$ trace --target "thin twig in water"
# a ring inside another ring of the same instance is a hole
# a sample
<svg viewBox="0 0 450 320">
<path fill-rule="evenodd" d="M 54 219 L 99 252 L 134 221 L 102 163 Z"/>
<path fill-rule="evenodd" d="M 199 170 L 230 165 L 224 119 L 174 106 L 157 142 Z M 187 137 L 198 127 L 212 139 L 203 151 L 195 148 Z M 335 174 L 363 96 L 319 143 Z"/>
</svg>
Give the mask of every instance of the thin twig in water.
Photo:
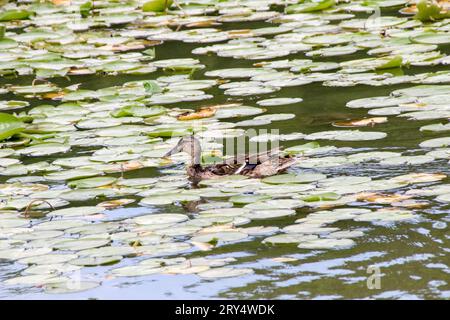
<svg viewBox="0 0 450 320">
<path fill-rule="evenodd" d="M 50 202 L 47 201 L 42 199 L 35 199 L 29 203 L 25 209 L 25 210 L 23 214 L 24 217 L 29 217 L 29 211 L 31 207 L 34 203 L 39 202 L 48 204 L 51 209 L 54 210 L 56 210 L 55 209 Z"/>
</svg>

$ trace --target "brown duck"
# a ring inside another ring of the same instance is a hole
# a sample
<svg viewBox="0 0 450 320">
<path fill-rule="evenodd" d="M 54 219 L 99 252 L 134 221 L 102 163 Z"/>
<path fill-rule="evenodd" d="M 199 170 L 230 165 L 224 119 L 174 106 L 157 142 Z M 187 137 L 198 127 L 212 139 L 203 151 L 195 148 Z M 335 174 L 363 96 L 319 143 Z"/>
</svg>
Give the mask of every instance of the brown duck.
<svg viewBox="0 0 450 320">
<path fill-rule="evenodd" d="M 164 155 L 167 157 L 180 152 L 185 152 L 189 154 L 191 158 L 187 170 L 187 174 L 192 182 L 195 184 L 202 180 L 209 179 L 214 179 L 229 175 L 241 175 L 256 178 L 260 178 L 275 175 L 282 172 L 295 163 L 297 159 L 288 155 L 284 156 L 279 154 L 279 149 L 274 149 L 259 153 L 236 156 L 221 163 L 203 167 L 201 164 L 201 148 L 200 141 L 193 136 L 187 136 L 180 139 L 176 146 Z"/>
</svg>

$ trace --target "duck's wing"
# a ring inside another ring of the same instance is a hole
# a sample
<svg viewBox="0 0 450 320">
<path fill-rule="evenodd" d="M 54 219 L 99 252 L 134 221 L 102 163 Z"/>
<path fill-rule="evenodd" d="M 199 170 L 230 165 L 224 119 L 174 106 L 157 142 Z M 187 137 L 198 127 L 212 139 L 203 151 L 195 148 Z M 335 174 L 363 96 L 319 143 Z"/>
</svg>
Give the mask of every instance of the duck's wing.
<svg viewBox="0 0 450 320">
<path fill-rule="evenodd" d="M 280 148 L 273 148 L 273 149 L 257 153 L 249 154 L 238 155 L 226 159 L 221 163 L 208 166 L 202 169 L 206 172 L 216 175 L 220 176 L 238 174 L 244 174 L 249 172 L 253 170 L 258 166 L 273 159 L 278 158 L 280 152 Z"/>
<path fill-rule="evenodd" d="M 290 156 L 279 157 L 278 173 L 283 171 L 285 170 L 299 161 L 299 158 L 297 158 Z"/>
<path fill-rule="evenodd" d="M 281 150 L 279 147 L 257 153 L 249 154 L 246 157 L 246 162 L 251 165 L 256 165 L 270 160 L 279 155 Z"/>
<path fill-rule="evenodd" d="M 264 162 L 269 160 L 272 157 L 279 154 L 280 152 L 280 148 L 278 147 L 272 149 L 257 153 L 245 154 L 239 154 L 224 160 L 224 164 L 230 165 L 234 165 L 246 163 L 252 165 L 256 165 Z"/>
<path fill-rule="evenodd" d="M 219 176 L 229 175 L 233 175 L 242 165 L 241 163 L 228 163 L 230 164 L 224 163 L 220 163 L 222 164 L 218 164 L 206 167 L 205 170 Z"/>
<path fill-rule="evenodd" d="M 299 160 L 289 156 L 282 157 L 274 156 L 267 160 L 257 165 L 253 168 L 249 170 L 243 170 L 242 174 L 252 177 L 257 178 L 265 177 L 275 175 L 285 170 L 294 164 Z"/>
</svg>

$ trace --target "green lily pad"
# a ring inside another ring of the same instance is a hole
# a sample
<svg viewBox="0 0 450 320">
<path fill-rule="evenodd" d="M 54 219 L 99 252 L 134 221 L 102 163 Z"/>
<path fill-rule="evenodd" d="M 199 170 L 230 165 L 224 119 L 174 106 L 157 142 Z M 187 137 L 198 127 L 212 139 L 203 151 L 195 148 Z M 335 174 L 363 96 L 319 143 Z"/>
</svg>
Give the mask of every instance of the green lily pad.
<svg viewBox="0 0 450 320">
<path fill-rule="evenodd" d="M 319 0 L 317 1 L 311 0 L 298 4 L 286 7 L 286 13 L 290 14 L 293 13 L 302 13 L 319 11 L 327 9 L 335 5 L 335 0 Z"/>
<path fill-rule="evenodd" d="M 109 265 L 117 263 L 121 261 L 123 257 L 121 256 L 111 256 L 107 257 L 83 257 L 75 259 L 69 261 L 70 264 L 78 266 L 92 267 L 93 266 L 102 266 Z"/>
<path fill-rule="evenodd" d="M 55 238 L 59 237 L 64 234 L 62 231 L 54 230 L 50 230 L 48 231 L 34 231 L 34 232 L 18 234 L 13 236 L 15 240 L 25 240 L 30 241 L 28 240 L 48 239 Z"/>
<path fill-rule="evenodd" d="M 282 234 L 273 236 L 266 238 L 262 241 L 262 243 L 267 244 L 271 244 L 275 245 L 280 244 L 297 244 L 301 242 L 317 239 L 319 237 L 316 235 L 308 235 L 302 234 L 290 233 L 288 234 Z"/>
<path fill-rule="evenodd" d="M 201 271 L 198 275 L 202 278 L 209 279 L 220 278 L 237 277 L 242 276 L 249 275 L 254 273 L 252 269 L 246 268 L 237 268 L 225 267 L 221 267 L 219 268 L 215 268 L 202 272 Z"/>
<path fill-rule="evenodd" d="M 141 216 L 137 217 L 133 219 L 134 222 L 140 225 L 144 225 L 165 224 L 173 224 L 183 222 L 187 220 L 188 220 L 188 216 L 187 216 L 183 214 L 178 214 L 174 213 L 172 214 L 153 214 Z"/>
<path fill-rule="evenodd" d="M 140 201 L 140 204 L 145 205 L 166 205 L 171 204 L 177 202 L 185 202 L 196 201 L 200 200 L 200 196 L 196 195 L 194 195 L 175 193 L 177 194 L 169 194 L 157 196 L 148 197 L 144 198 Z"/>
<path fill-rule="evenodd" d="M 52 275 L 56 275 L 68 272 L 71 272 L 76 271 L 81 269 L 82 268 L 78 266 L 74 266 L 67 264 L 42 264 L 38 265 L 34 265 L 29 267 L 23 271 L 23 273 L 33 275 L 33 274 L 40 275 L 45 275 L 47 274 Z"/>
<path fill-rule="evenodd" d="M 322 174 L 303 174 L 299 175 L 291 174 L 280 174 L 282 175 L 277 175 L 269 177 L 263 179 L 261 180 L 265 183 L 272 184 L 288 184 L 303 183 L 307 183 L 321 180 L 326 178 L 326 176 Z"/>
<path fill-rule="evenodd" d="M 411 38 L 411 40 L 417 43 L 428 44 L 446 44 L 450 43 L 450 35 L 447 33 L 441 32 L 443 33 L 437 32 L 425 32 L 423 33 L 418 35 Z"/>
<path fill-rule="evenodd" d="M 128 266 L 115 269 L 113 269 L 111 273 L 113 276 L 122 277 L 126 277 L 143 276 L 155 274 L 163 272 L 163 268 L 159 268 L 151 266 L 144 266 L 138 265 L 140 266 Z"/>
<path fill-rule="evenodd" d="M 257 202 L 269 199 L 272 197 L 260 195 L 237 195 L 239 196 L 234 196 L 229 198 L 229 202 L 230 201 L 236 204 L 245 204 Z"/>
<path fill-rule="evenodd" d="M 40 275 L 32 275 L 20 276 L 13 278 L 8 279 L 4 281 L 5 284 L 10 285 L 21 285 L 36 286 L 40 286 L 52 283 L 57 283 L 68 280 L 68 278 L 64 277 L 60 277 L 52 275 L 44 275 L 38 274 Z"/>
<path fill-rule="evenodd" d="M 142 10 L 145 12 L 161 12 L 168 9 L 172 4 L 173 2 L 173 0 L 152 0 L 145 2 L 142 7 Z"/>
<path fill-rule="evenodd" d="M 310 241 L 301 242 L 298 246 L 298 248 L 305 249 L 346 249 L 354 246 L 355 244 L 354 240 L 348 239 L 317 239 L 313 240 L 308 240 Z"/>
<path fill-rule="evenodd" d="M 330 131 L 318 132 L 310 134 L 305 137 L 306 140 L 331 140 L 352 141 L 357 141 L 376 140 L 386 138 L 387 134 L 383 132 L 374 132 L 354 130 L 340 130 L 338 131 Z"/>
<path fill-rule="evenodd" d="M 99 282 L 91 281 L 81 281 L 67 280 L 69 281 L 64 281 L 47 284 L 44 287 L 44 292 L 48 294 L 57 294 L 74 293 L 93 289 L 101 285 Z"/>
<path fill-rule="evenodd" d="M 273 98 L 271 99 L 266 99 L 258 101 L 257 104 L 261 106 L 273 106 L 284 105 L 295 104 L 300 102 L 304 100 L 301 98 Z"/>
<path fill-rule="evenodd" d="M 266 210 L 257 210 L 250 212 L 244 216 L 252 220 L 261 220 L 278 218 L 295 215 L 297 211 L 290 209 L 281 209 L 275 210 L 270 209 Z"/>
<path fill-rule="evenodd" d="M 93 239 L 71 239 L 63 240 L 54 244 L 53 247 L 58 250 L 64 250 L 79 251 L 94 248 L 101 247 L 107 245 L 110 241 L 108 240 L 91 238 Z"/>
<path fill-rule="evenodd" d="M 136 250 L 133 247 L 129 246 L 104 246 L 106 247 L 102 247 L 96 248 L 83 250 L 78 252 L 78 254 L 82 257 L 88 256 L 91 257 L 102 257 L 125 256 L 131 256 L 136 254 Z"/>
<path fill-rule="evenodd" d="M 19 133 L 24 130 L 24 126 L 23 122 L 19 120 L 19 119 L 12 115 L 4 113 L 0 113 L 0 141 L 3 140 L 7 139 L 16 134 Z"/>
<path fill-rule="evenodd" d="M 106 209 L 100 207 L 94 206 L 82 206 L 80 207 L 73 207 L 55 210 L 50 212 L 49 215 L 52 216 L 59 216 L 68 217 L 77 216 L 94 215 L 100 213 Z"/>
<path fill-rule="evenodd" d="M 191 241 L 198 242 L 209 243 L 226 242 L 230 242 L 242 240 L 248 237 L 249 236 L 245 233 L 236 231 L 223 231 L 225 232 L 209 233 L 201 234 L 196 236 L 191 239 Z"/>
<path fill-rule="evenodd" d="M 319 234 L 317 235 L 327 234 L 336 231 L 340 230 L 339 229 L 334 227 L 321 227 L 320 225 L 314 224 L 305 223 L 302 223 L 298 224 L 290 225 L 288 226 L 283 228 L 283 232 L 289 233 L 304 234 Z"/>
<path fill-rule="evenodd" d="M 6 11 L 0 12 L 0 21 L 5 21 L 20 20 L 27 19 L 32 13 L 32 12 L 25 10 L 8 10 Z"/>
<path fill-rule="evenodd" d="M 77 180 L 73 180 L 68 183 L 68 186 L 72 188 L 81 188 L 79 189 L 93 188 L 102 187 L 110 185 L 116 181 L 117 179 L 113 177 L 94 177 L 92 178 L 88 178 Z"/>
<path fill-rule="evenodd" d="M 446 147 L 450 146 L 450 137 L 445 137 L 441 138 L 436 138 L 424 141 L 419 144 L 420 147 L 425 148 L 439 148 Z"/>
</svg>

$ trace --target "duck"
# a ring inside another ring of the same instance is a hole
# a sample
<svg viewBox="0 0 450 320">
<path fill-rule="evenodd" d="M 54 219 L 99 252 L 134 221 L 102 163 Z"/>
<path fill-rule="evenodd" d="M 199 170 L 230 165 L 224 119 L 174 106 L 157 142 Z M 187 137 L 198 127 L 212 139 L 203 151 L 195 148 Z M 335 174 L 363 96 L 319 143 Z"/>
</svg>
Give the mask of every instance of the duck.
<svg viewBox="0 0 450 320">
<path fill-rule="evenodd" d="M 283 172 L 288 168 L 296 163 L 299 159 L 288 155 L 281 155 L 279 147 L 270 150 L 258 153 L 237 156 L 227 159 L 220 163 L 206 166 L 202 166 L 201 161 L 201 156 L 202 150 L 200 142 L 194 135 L 182 137 L 174 147 L 163 156 L 166 158 L 182 151 L 190 155 L 190 161 L 186 168 L 189 179 L 195 185 L 204 180 L 213 179 L 217 179 L 225 176 L 238 175 L 246 176 L 252 178 L 262 178 L 275 175 Z"/>
</svg>

